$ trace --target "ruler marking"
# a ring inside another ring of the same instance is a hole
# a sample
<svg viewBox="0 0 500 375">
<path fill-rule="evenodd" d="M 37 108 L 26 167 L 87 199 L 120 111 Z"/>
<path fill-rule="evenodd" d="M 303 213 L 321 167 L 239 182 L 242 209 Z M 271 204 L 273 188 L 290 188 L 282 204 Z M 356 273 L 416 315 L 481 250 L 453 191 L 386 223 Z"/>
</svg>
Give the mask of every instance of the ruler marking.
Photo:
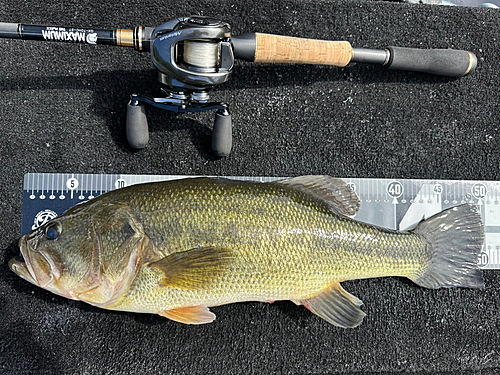
<svg viewBox="0 0 500 375">
<path fill-rule="evenodd" d="M 89 179 L 91 175 L 85 175 L 84 173 L 83 177 L 85 181 L 85 189 L 84 194 L 81 195 L 83 196 L 85 200 L 89 194 Z"/>
<path fill-rule="evenodd" d="M 398 199 L 394 198 L 393 205 L 394 224 L 393 229 L 397 230 L 397 200 Z"/>
<path fill-rule="evenodd" d="M 85 195 L 88 194 L 88 182 L 89 178 L 88 176 L 90 175 L 84 175 L 85 183 Z M 83 193 L 82 196 L 84 195 Z"/>
<path fill-rule="evenodd" d="M 36 175 L 34 174 L 33 173 L 32 182 L 31 191 L 31 195 L 32 199 L 34 199 L 35 193 L 34 188 L 35 190 L 35 179 Z"/>
<path fill-rule="evenodd" d="M 51 177 L 51 193 L 49 197 L 50 199 L 54 199 L 52 198 L 54 195 L 54 174 L 52 174 Z"/>
<path fill-rule="evenodd" d="M 93 194 L 93 190 L 94 176 L 96 175 L 92 175 L 90 179 L 90 192 L 89 199 L 91 199 L 95 196 Z"/>
<path fill-rule="evenodd" d="M 75 190 L 76 198 L 76 199 L 81 200 L 82 194 L 83 194 L 84 182 L 83 175 L 81 174 L 77 174 L 76 178 L 78 182 L 78 184 Z"/>
</svg>

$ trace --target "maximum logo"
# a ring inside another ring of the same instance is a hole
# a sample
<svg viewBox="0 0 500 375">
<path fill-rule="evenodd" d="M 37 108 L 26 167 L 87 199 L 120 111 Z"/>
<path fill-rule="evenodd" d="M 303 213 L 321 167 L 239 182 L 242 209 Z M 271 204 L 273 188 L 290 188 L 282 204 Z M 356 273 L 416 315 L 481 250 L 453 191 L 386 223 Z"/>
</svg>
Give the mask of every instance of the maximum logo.
<svg viewBox="0 0 500 375">
<path fill-rule="evenodd" d="M 48 209 L 46 209 L 37 213 L 37 214 L 34 219 L 34 223 L 32 226 L 32 230 L 33 230 L 41 226 L 50 220 L 58 216 L 57 213 L 52 210 Z"/>
<path fill-rule="evenodd" d="M 51 27 L 47 27 L 46 29 L 41 31 L 44 40 L 53 41 L 79 42 L 81 43 L 96 44 L 98 38 L 97 33 L 93 32 L 93 30 L 71 29 L 67 30 L 65 28 Z"/>
<path fill-rule="evenodd" d="M 97 42 L 98 36 L 97 38 L 97 33 L 91 33 L 86 36 L 86 42 L 89 44 L 96 44 Z"/>
</svg>

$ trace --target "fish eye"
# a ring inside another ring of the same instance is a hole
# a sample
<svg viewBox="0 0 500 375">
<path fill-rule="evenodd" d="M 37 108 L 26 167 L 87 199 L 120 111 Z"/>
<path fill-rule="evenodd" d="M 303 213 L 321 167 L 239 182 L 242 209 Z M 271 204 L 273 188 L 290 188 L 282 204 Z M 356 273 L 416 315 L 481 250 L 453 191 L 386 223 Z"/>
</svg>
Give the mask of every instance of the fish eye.
<svg viewBox="0 0 500 375">
<path fill-rule="evenodd" d="M 45 231 L 45 236 L 46 234 L 47 239 L 51 240 L 55 240 L 59 237 L 60 233 L 60 226 L 54 223 L 48 226 Z"/>
</svg>

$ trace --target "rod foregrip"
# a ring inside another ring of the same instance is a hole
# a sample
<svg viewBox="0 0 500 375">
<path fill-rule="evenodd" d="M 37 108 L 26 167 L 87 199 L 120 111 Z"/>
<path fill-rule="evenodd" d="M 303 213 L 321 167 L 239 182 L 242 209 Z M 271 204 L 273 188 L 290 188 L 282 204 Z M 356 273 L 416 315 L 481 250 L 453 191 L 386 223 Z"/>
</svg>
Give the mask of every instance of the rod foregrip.
<svg viewBox="0 0 500 375">
<path fill-rule="evenodd" d="M 473 72 L 477 65 L 477 58 L 473 53 L 463 50 L 441 49 L 421 49 L 397 47 L 388 47 L 390 56 L 386 66 L 390 69 L 406 70 L 453 77 L 461 77 Z"/>
<path fill-rule="evenodd" d="M 286 63 L 309 64 L 327 65 L 344 66 L 349 63 L 352 55 L 352 48 L 349 42 L 343 41 L 330 41 L 300 38 L 268 34 L 255 33 L 255 52 L 253 61 L 265 63 Z"/>
</svg>

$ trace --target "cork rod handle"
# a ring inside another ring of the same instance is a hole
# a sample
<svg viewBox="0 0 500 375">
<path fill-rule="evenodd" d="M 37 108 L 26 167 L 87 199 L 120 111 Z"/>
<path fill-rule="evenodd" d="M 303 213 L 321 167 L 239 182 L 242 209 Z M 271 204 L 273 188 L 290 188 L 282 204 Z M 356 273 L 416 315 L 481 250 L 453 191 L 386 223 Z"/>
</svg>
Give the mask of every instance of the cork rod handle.
<svg viewBox="0 0 500 375">
<path fill-rule="evenodd" d="M 350 62 L 352 55 L 352 48 L 349 42 L 345 41 L 330 41 L 300 38 L 268 34 L 256 33 L 256 41 L 255 62 L 272 63 L 287 63 L 310 64 L 326 65 L 345 66 Z"/>
</svg>

